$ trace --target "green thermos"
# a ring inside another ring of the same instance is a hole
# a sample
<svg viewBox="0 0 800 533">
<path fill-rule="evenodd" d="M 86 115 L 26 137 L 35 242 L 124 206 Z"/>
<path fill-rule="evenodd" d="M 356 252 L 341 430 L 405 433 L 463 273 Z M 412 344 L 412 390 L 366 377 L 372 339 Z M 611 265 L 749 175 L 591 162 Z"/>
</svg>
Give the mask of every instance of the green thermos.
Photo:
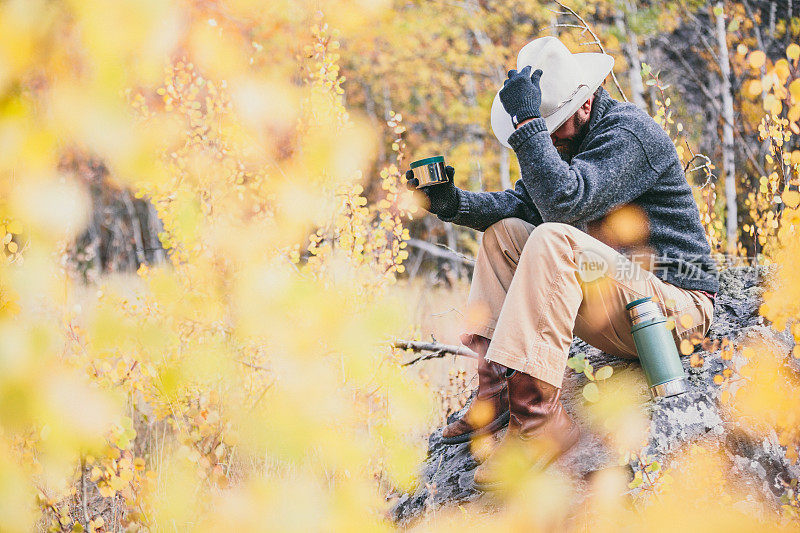
<svg viewBox="0 0 800 533">
<path fill-rule="evenodd" d="M 627 304 L 626 309 L 630 314 L 632 326 L 631 331 L 639 358 L 645 374 L 652 398 L 665 397 L 681 394 L 688 390 L 688 381 L 682 365 L 672 333 L 666 326 L 666 319 L 655 302 L 649 297 L 644 297 L 633 301 Z"/>
</svg>

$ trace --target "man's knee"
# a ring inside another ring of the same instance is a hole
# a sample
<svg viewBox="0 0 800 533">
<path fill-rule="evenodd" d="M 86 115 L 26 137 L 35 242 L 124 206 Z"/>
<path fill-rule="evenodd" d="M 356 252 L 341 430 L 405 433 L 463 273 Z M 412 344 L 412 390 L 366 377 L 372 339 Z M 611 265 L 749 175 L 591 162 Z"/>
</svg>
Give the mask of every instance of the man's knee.
<svg viewBox="0 0 800 533">
<path fill-rule="evenodd" d="M 528 241 L 549 241 L 563 239 L 564 235 L 575 228 L 567 224 L 554 222 L 545 222 L 535 227 L 528 238 Z"/>
<path fill-rule="evenodd" d="M 483 239 L 484 245 L 489 245 L 502 243 L 508 247 L 512 242 L 517 245 L 518 249 L 521 249 L 534 227 L 533 225 L 519 218 L 513 217 L 501 219 L 487 227 L 484 233 Z"/>
<path fill-rule="evenodd" d="M 546 222 L 536 226 L 530 234 L 524 245 L 522 255 L 551 256 L 559 260 L 570 252 L 572 245 L 571 232 L 575 230 L 574 227 L 564 223 Z"/>
</svg>

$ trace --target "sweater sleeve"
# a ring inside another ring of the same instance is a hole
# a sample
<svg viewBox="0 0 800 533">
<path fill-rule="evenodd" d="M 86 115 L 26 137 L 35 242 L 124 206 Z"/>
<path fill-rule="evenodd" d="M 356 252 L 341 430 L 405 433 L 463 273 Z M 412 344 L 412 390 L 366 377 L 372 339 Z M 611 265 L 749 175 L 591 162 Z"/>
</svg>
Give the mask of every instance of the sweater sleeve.
<svg viewBox="0 0 800 533">
<path fill-rule="evenodd" d="M 459 189 L 459 210 L 453 217 L 436 216 L 444 221 L 473 228 L 479 231 L 483 231 L 494 223 L 504 218 L 516 217 L 535 225 L 541 224 L 542 220 L 541 216 L 528 195 L 520 179 L 516 181 L 515 188 L 502 191 L 482 192 L 473 192 Z"/>
<path fill-rule="evenodd" d="M 616 206 L 625 204 L 638 197 L 653 185 L 659 174 L 657 167 L 652 164 L 644 147 L 637 135 L 625 126 L 605 129 L 592 136 L 582 151 L 574 156 L 569 164 L 562 159 L 551 141 L 544 119 L 537 118 L 514 131 L 508 140 L 517 155 L 521 171 L 521 181 L 525 190 L 540 213 L 543 221 L 561 222 L 579 226 L 603 216 Z M 654 140 L 656 146 L 654 159 L 658 156 L 659 142 Z"/>
</svg>

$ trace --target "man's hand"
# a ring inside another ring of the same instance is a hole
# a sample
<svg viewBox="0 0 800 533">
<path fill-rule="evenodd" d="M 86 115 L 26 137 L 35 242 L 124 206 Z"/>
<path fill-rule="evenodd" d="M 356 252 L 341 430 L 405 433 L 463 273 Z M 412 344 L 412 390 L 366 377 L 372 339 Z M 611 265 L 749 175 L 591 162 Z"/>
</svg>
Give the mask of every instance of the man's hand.
<svg viewBox="0 0 800 533">
<path fill-rule="evenodd" d="M 540 117 L 541 94 L 540 81 L 542 70 L 538 69 L 531 74 L 531 66 L 526 66 L 520 71 L 512 70 L 508 71 L 508 77 L 499 93 L 500 100 L 504 108 L 512 118 L 513 125 L 516 129 L 524 122 L 530 119 Z"/>
<path fill-rule="evenodd" d="M 407 188 L 412 191 L 416 191 L 415 195 L 419 195 L 423 208 L 430 212 L 447 218 L 451 218 L 457 214 L 459 206 L 459 189 L 453 184 L 454 168 L 451 166 L 446 166 L 445 171 L 449 178 L 448 182 L 438 184 L 419 188 L 419 180 L 415 178 L 412 170 L 406 171 Z"/>
</svg>

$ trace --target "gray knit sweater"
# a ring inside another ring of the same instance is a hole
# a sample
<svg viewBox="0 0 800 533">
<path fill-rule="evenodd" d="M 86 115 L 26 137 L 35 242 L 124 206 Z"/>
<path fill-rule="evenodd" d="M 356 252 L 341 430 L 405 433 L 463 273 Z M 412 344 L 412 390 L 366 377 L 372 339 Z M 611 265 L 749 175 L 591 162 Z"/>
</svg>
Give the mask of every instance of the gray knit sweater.
<svg viewBox="0 0 800 533">
<path fill-rule="evenodd" d="M 626 204 L 638 205 L 649 219 L 649 247 L 655 251 L 655 267 L 651 271 L 663 280 L 680 287 L 716 293 L 718 289 L 718 275 L 690 187 L 686 180 L 680 159 L 670 138 L 649 115 L 631 103 L 623 103 L 612 99 L 606 90 L 602 88 L 592 105 L 588 130 L 575 155 L 568 161 L 563 160 L 552 143 L 543 118 L 537 118 L 516 130 L 508 139 L 520 163 L 521 177 L 512 189 L 494 192 L 474 192 L 459 190 L 459 209 L 454 217 L 438 215 L 440 219 L 482 231 L 502 218 L 517 217 L 536 225 L 544 222 L 563 222 L 587 231 L 612 210 Z"/>
</svg>

